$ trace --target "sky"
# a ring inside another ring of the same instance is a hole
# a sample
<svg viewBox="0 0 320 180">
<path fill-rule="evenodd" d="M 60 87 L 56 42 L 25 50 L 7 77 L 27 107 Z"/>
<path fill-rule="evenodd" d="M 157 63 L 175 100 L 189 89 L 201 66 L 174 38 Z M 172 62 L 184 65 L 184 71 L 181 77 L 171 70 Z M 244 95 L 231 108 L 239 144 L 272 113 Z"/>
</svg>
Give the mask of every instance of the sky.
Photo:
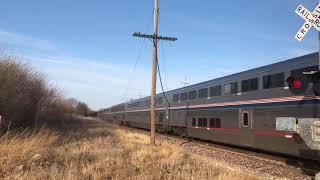
<svg viewBox="0 0 320 180">
<path fill-rule="evenodd" d="M 50 83 L 63 91 L 66 97 L 74 97 L 85 102 L 93 109 L 104 108 L 128 100 L 150 95 L 151 86 L 152 45 L 151 40 L 132 37 L 133 32 L 153 33 L 153 0 L 56 0 L 47 1 L 39 0 L 2 0 L 0 8 L 0 49 L 8 54 L 17 56 L 21 60 L 28 63 L 38 71 L 42 72 Z M 186 78 L 188 83 L 192 84 L 204 81 L 298 56 L 318 51 L 319 47 L 318 32 L 313 27 L 300 43 L 293 37 L 305 21 L 294 12 L 300 3 L 312 12 L 317 4 L 318 0 L 222 0 L 218 1 L 208 0 L 195 1 L 169 0 L 159 0 L 160 11 L 159 24 L 159 35 L 177 37 L 177 42 L 160 41 L 158 56 L 164 89 L 169 90 L 182 87 L 182 83 Z M 158 93 L 161 90 L 158 82 Z"/>
</svg>

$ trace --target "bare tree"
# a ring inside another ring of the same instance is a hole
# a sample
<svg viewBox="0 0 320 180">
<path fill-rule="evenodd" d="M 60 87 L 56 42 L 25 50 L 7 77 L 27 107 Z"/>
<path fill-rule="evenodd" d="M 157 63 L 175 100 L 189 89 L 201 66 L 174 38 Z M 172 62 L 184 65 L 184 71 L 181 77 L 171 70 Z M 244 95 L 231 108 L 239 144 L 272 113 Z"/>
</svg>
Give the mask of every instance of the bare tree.
<svg viewBox="0 0 320 180">
<path fill-rule="evenodd" d="M 15 57 L 2 55 L 0 58 L 0 114 L 2 117 L 2 121 L 1 126 L 8 127 L 10 123 L 11 128 L 20 127 L 39 127 L 49 119 L 51 120 L 55 119 L 57 123 L 63 116 L 66 111 L 62 94 L 55 88 L 49 87 L 45 80 L 43 75 L 33 70 L 29 65 L 17 60 Z M 50 118 L 46 113 L 55 111 L 49 115 L 54 115 L 54 118 Z M 56 118 L 59 116 L 60 119 Z"/>
</svg>

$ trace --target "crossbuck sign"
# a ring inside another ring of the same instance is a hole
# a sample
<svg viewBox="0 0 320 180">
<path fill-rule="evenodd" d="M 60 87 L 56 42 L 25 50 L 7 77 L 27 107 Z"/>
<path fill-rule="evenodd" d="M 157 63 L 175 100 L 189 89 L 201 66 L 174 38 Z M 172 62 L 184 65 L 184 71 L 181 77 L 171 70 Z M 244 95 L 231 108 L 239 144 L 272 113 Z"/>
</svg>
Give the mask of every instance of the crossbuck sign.
<svg viewBox="0 0 320 180">
<path fill-rule="evenodd" d="M 299 5 L 295 12 L 306 21 L 297 33 L 295 37 L 298 41 L 301 41 L 305 35 L 311 27 L 315 27 L 319 32 L 320 30 L 320 4 L 318 4 L 318 5 L 312 13 L 307 9 L 301 5 Z"/>
</svg>

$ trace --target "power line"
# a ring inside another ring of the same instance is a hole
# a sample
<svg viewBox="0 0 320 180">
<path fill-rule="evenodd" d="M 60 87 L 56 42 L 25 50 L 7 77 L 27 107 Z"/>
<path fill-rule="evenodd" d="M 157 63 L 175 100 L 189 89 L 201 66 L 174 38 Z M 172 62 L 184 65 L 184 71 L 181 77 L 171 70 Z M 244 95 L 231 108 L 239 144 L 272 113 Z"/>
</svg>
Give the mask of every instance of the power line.
<svg viewBox="0 0 320 180">
<path fill-rule="evenodd" d="M 158 70 L 158 74 L 159 78 L 162 91 L 162 93 L 168 105 L 170 111 L 170 104 L 165 94 L 165 92 L 163 86 L 161 75 L 159 63 L 157 65 Z"/>
<path fill-rule="evenodd" d="M 140 43 L 140 47 L 138 53 L 138 55 L 134 63 L 132 70 L 129 74 L 130 74 L 130 78 L 129 76 L 127 84 L 123 97 L 123 101 L 125 102 L 127 97 L 127 94 L 129 89 L 130 83 L 132 79 L 133 73 L 134 73 L 140 59 L 141 59 L 142 53 L 142 48 L 143 44 L 141 40 Z"/>
<path fill-rule="evenodd" d="M 162 49 L 162 61 L 163 65 L 164 69 L 163 67 L 164 74 L 164 78 L 165 82 L 166 90 L 168 90 L 167 75 L 166 60 L 164 53 L 164 49 L 163 42 L 161 43 Z"/>
<path fill-rule="evenodd" d="M 157 65 L 159 78 L 162 91 L 163 96 L 165 99 L 168 105 L 168 107 L 167 111 L 170 112 L 171 105 L 170 104 L 166 96 L 163 86 L 161 75 L 159 63 Z M 169 112 L 166 116 L 168 119 L 168 124 L 170 128 L 170 132 L 171 131 L 170 120 L 170 114 Z"/>
</svg>

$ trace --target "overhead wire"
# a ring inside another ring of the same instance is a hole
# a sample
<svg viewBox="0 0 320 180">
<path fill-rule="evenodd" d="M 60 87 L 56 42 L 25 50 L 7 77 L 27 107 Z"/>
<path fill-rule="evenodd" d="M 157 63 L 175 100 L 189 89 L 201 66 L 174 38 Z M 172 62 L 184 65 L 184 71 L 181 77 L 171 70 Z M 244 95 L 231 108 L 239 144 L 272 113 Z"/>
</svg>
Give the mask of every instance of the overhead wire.
<svg viewBox="0 0 320 180">
<path fill-rule="evenodd" d="M 170 124 L 170 111 L 171 105 L 168 99 L 167 98 L 166 93 L 165 93 L 162 80 L 160 68 L 158 60 L 158 57 L 156 57 L 156 61 L 158 73 L 160 83 L 163 96 L 168 106 L 167 112 L 168 124 L 170 128 L 170 132 L 172 130 Z M 154 46 L 156 45 L 153 42 Z"/>
<path fill-rule="evenodd" d="M 132 70 L 129 74 L 130 74 L 130 78 L 129 76 L 127 84 L 123 97 L 123 101 L 126 102 L 127 94 L 129 90 L 130 83 L 132 79 L 132 76 L 134 75 L 132 75 L 135 71 L 139 61 L 141 59 L 142 53 L 142 48 L 143 44 L 140 40 L 141 44 L 140 42 L 140 47 L 138 51 L 138 55 L 136 59 L 135 60 Z"/>
<path fill-rule="evenodd" d="M 156 61 L 158 72 L 159 79 L 162 91 L 163 96 L 165 99 L 168 105 L 168 109 L 170 110 L 170 104 L 166 96 L 164 89 L 161 75 L 160 68 L 159 64 L 158 57 L 155 58 L 157 58 Z"/>
<path fill-rule="evenodd" d="M 138 61 L 141 59 L 142 55 L 142 49 L 144 45 L 147 47 L 149 47 L 146 44 L 146 39 L 142 38 L 140 42 L 140 46 L 138 55 L 136 60 L 135 61 L 132 72 L 131 73 L 131 74 L 134 73 L 136 68 L 138 64 Z M 130 77 L 128 79 L 127 86 L 125 90 L 124 96 L 123 97 L 123 101 L 127 101 L 126 100 L 127 97 L 126 97 L 129 90 L 130 83 L 132 79 L 132 75 L 130 75 Z M 151 16 L 145 16 L 147 17 L 147 21 L 145 22 L 147 22 L 145 27 L 147 28 L 145 29 L 151 30 L 152 28 L 152 23 L 149 22 L 153 19 L 149 17 L 153 17 Z"/>
<path fill-rule="evenodd" d="M 167 75 L 166 60 L 164 53 L 164 50 L 163 41 L 159 41 L 161 42 L 162 52 L 161 50 L 162 54 L 161 52 L 162 56 L 162 62 L 163 66 L 164 78 L 165 82 L 166 90 L 168 90 Z"/>
</svg>

